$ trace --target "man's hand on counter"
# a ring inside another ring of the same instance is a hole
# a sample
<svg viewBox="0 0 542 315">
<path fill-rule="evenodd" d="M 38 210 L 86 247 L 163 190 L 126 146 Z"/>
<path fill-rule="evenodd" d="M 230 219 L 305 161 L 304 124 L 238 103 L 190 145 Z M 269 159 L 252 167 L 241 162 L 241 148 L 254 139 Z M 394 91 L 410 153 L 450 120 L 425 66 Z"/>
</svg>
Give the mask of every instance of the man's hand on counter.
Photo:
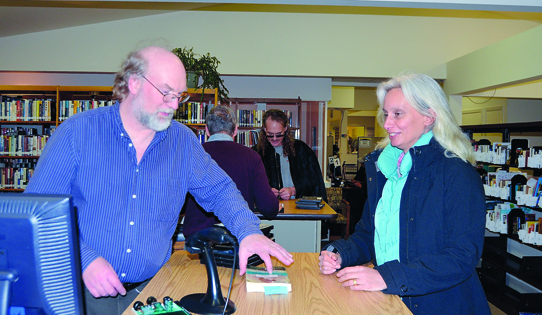
<svg viewBox="0 0 542 315">
<path fill-rule="evenodd" d="M 290 265 L 293 261 L 292 255 L 281 246 L 263 235 L 259 234 L 251 234 L 243 239 L 240 244 L 239 251 L 239 259 L 240 275 L 243 275 L 246 271 L 247 259 L 254 254 L 257 254 L 264 262 L 269 273 L 271 273 L 273 268 L 272 260 L 270 256 L 274 256 L 285 265 Z"/>
</svg>

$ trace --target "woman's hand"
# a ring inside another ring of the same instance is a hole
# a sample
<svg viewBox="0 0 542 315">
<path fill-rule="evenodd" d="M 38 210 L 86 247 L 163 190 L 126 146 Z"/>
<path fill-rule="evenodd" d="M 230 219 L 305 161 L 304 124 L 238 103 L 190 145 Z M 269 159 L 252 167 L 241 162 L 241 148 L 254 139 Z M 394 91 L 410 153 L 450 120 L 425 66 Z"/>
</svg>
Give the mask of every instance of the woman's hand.
<svg viewBox="0 0 542 315">
<path fill-rule="evenodd" d="M 325 251 L 322 251 L 319 257 L 319 267 L 322 274 L 331 274 L 337 271 L 341 266 L 341 259 L 340 254 L 336 254 L 332 252 L 324 250 Z"/>
<path fill-rule="evenodd" d="M 378 291 L 383 290 L 387 288 L 386 284 L 379 272 L 375 269 L 367 267 L 361 266 L 356 266 L 354 267 L 349 267 L 345 268 L 337 273 L 338 280 L 341 282 L 344 287 L 350 287 L 351 290 Z"/>
</svg>

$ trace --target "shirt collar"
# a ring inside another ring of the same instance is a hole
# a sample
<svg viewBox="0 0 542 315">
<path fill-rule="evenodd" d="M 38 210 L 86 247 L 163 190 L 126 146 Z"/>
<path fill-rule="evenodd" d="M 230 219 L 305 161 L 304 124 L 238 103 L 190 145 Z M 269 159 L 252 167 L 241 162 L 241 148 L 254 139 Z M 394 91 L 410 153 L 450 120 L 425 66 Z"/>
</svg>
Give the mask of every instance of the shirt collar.
<svg viewBox="0 0 542 315">
<path fill-rule="evenodd" d="M 232 137 L 230 135 L 222 133 L 217 133 L 212 135 L 208 138 L 207 142 L 216 141 L 234 141 Z"/>
<path fill-rule="evenodd" d="M 123 135 L 129 138 L 129 136 L 127 132 L 124 127 L 120 114 L 120 103 L 118 100 L 113 106 L 114 120 Z M 164 139 L 167 135 L 170 127 L 169 127 L 165 129 L 165 130 L 157 132 L 156 133 L 153 139 L 153 143 L 155 141 L 160 141 Z M 174 123 L 173 120 L 172 123 Z"/>
</svg>

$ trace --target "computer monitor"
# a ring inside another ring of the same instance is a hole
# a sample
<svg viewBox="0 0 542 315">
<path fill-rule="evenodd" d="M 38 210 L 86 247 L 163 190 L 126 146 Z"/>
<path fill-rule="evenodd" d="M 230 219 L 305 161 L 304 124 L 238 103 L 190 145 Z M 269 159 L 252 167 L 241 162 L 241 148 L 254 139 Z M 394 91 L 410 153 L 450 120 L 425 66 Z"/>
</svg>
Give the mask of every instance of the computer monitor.
<svg viewBox="0 0 542 315">
<path fill-rule="evenodd" d="M 84 313 L 79 247 L 76 214 L 73 207 L 71 196 L 10 193 L 0 193 L 0 315 L 9 314 L 41 315 L 68 314 L 78 315 Z"/>
</svg>

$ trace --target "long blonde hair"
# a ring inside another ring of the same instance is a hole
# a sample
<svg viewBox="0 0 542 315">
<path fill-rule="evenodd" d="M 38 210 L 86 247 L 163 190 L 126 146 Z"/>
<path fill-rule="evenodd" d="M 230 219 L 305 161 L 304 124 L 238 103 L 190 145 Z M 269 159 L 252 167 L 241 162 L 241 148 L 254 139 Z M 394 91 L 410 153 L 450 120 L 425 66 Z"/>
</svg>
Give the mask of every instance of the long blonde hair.
<svg viewBox="0 0 542 315">
<path fill-rule="evenodd" d="M 475 164 L 474 152 L 469 139 L 462 131 L 455 119 L 452 113 L 448 102 L 442 89 L 436 81 L 430 77 L 423 74 L 408 73 L 399 75 L 381 83 L 377 89 L 377 96 L 379 104 L 377 119 L 380 125 L 384 126 L 385 118 L 383 110 L 384 99 L 389 91 L 395 88 L 400 88 L 407 102 L 417 111 L 422 115 L 434 118 L 434 123 L 428 127 L 433 133 L 435 139 L 445 150 L 445 157 L 458 157 L 467 162 Z M 377 149 L 382 148 L 390 143 L 389 136 L 385 136 L 387 137 L 377 144 Z"/>
</svg>

